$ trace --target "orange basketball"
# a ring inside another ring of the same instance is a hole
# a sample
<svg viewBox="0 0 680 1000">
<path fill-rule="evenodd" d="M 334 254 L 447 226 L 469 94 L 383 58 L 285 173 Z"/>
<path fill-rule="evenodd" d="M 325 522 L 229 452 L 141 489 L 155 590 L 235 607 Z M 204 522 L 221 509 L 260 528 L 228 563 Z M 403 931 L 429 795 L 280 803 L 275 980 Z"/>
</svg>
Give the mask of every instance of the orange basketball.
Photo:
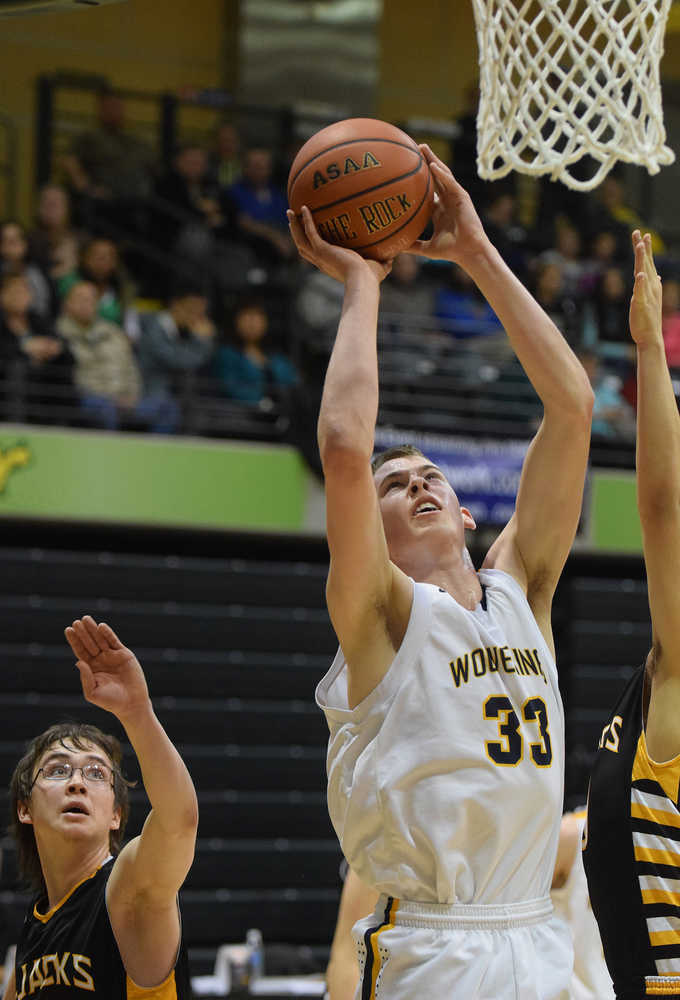
<svg viewBox="0 0 680 1000">
<path fill-rule="evenodd" d="M 429 167 L 418 146 L 405 132 L 386 122 L 364 118 L 341 120 L 321 130 L 309 139 L 298 152 L 290 170 L 287 190 L 290 207 L 298 216 L 304 204 L 309 208 L 320 235 L 329 242 L 355 250 L 365 257 L 376 260 L 389 260 L 410 246 L 422 233 L 432 215 L 434 192 Z"/>
</svg>

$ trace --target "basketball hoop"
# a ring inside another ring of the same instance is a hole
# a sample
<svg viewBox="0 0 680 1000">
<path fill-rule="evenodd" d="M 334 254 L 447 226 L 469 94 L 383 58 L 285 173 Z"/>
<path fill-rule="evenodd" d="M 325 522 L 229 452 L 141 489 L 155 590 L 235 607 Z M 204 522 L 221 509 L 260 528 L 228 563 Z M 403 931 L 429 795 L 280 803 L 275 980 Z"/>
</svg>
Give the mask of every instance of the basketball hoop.
<svg viewBox="0 0 680 1000">
<path fill-rule="evenodd" d="M 665 142 L 659 67 L 671 0 L 473 0 L 480 64 L 480 100 L 477 119 L 477 160 L 479 177 L 492 181 L 514 171 L 535 176 L 547 175 L 578 191 L 596 187 L 618 161 L 643 165 L 653 175 L 676 158 Z M 594 161 L 593 175 L 583 178 L 583 169 L 573 169 L 586 155 Z"/>
</svg>

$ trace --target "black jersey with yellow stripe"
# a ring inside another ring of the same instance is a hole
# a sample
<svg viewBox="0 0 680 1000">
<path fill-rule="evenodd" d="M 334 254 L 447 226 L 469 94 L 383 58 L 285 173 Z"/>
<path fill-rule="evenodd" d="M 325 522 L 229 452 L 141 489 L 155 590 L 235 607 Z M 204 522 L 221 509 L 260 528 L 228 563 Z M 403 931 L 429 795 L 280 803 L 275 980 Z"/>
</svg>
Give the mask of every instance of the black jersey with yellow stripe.
<svg viewBox="0 0 680 1000">
<path fill-rule="evenodd" d="M 590 783 L 587 820 L 583 843 L 583 858 L 591 903 L 600 929 L 605 957 L 618 999 L 631 1000 L 652 997 L 680 1000 L 680 814 L 679 801 L 680 757 L 659 765 L 648 758 L 643 722 L 644 665 L 630 680 L 601 735 Z"/>
<path fill-rule="evenodd" d="M 91 875 L 82 880 L 52 909 L 48 909 L 44 896 L 33 904 L 26 916 L 17 946 L 15 964 L 16 999 L 24 1000 L 40 993 L 54 999 L 67 995 L 72 998 L 79 993 L 92 992 L 100 996 L 117 1000 L 185 1000 L 191 997 L 186 950 L 181 946 L 175 967 L 163 983 L 151 989 L 138 987 L 126 974 L 109 919 L 105 897 L 106 887 L 114 862 L 113 857 Z"/>
</svg>

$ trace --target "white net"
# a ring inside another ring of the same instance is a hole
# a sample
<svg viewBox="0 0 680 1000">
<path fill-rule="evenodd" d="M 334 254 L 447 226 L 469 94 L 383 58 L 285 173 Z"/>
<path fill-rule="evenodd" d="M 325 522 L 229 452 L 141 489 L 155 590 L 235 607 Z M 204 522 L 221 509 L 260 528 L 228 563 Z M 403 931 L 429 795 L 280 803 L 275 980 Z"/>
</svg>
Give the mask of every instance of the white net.
<svg viewBox="0 0 680 1000">
<path fill-rule="evenodd" d="M 671 0 L 473 0 L 480 61 L 480 101 L 477 120 L 477 163 L 480 177 L 491 180 L 503 177 L 512 170 L 536 176 L 547 175 L 578 191 L 597 186 L 617 161 L 644 165 L 652 175 L 676 158 L 665 142 L 659 67 Z"/>
</svg>

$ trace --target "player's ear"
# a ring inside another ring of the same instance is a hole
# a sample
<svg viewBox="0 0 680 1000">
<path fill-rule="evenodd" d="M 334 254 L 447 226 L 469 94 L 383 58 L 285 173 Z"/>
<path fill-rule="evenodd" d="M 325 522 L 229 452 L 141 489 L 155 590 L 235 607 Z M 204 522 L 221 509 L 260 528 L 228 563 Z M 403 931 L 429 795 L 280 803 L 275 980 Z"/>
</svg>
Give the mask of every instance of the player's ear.
<svg viewBox="0 0 680 1000">
<path fill-rule="evenodd" d="M 29 803 L 24 801 L 19 801 L 17 804 L 17 815 L 20 823 L 32 825 L 32 816 L 31 818 Z"/>
<path fill-rule="evenodd" d="M 460 509 L 463 520 L 464 528 L 471 530 L 476 530 L 476 523 L 471 513 L 468 508 L 460 506 Z"/>
<path fill-rule="evenodd" d="M 111 830 L 117 830 L 120 828 L 121 820 L 121 809 L 119 806 L 115 806 L 110 827 Z"/>
</svg>

